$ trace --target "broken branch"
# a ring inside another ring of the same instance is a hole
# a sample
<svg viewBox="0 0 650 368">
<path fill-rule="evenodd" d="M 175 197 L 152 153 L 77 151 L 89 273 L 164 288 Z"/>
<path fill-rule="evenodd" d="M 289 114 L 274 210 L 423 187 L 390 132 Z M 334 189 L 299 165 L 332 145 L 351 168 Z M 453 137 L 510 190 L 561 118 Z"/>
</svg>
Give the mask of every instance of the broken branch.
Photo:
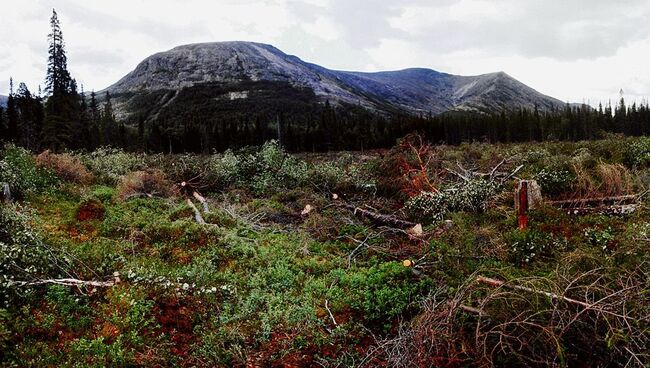
<svg viewBox="0 0 650 368">
<path fill-rule="evenodd" d="M 192 199 L 187 198 L 186 201 L 188 205 L 194 212 L 195 216 L 195 220 L 200 224 L 206 224 L 205 220 L 204 219 L 198 209 L 191 200 Z"/>
<path fill-rule="evenodd" d="M 343 207 L 352 211 L 356 215 L 362 216 L 379 223 L 392 225 L 399 228 L 412 228 L 416 226 L 416 223 L 401 219 L 397 217 L 389 215 L 382 214 L 374 212 L 358 207 L 348 204 L 339 204 Z"/>
<path fill-rule="evenodd" d="M 193 197 L 197 199 L 201 204 L 205 213 L 210 213 L 209 206 L 208 208 L 208 203 L 205 197 L 204 197 L 196 191 L 193 191 Z"/>
</svg>

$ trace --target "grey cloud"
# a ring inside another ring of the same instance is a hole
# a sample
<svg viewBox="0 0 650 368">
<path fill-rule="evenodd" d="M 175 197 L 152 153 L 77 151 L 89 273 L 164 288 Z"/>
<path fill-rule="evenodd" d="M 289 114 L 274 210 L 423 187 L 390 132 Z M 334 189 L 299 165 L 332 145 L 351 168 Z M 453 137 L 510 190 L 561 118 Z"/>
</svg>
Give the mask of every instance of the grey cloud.
<svg viewBox="0 0 650 368">
<path fill-rule="evenodd" d="M 186 39 L 192 37 L 209 37 L 210 33 L 206 26 L 198 23 L 193 23 L 182 26 L 171 25 L 164 22 L 154 20 L 149 18 L 141 17 L 136 20 L 130 20 L 122 19 L 93 10 L 85 6 L 80 6 L 67 0 L 60 0 L 57 4 L 57 8 L 60 13 L 64 14 L 74 22 L 82 24 L 89 29 L 94 29 L 105 32 L 131 31 L 136 34 L 147 35 L 154 39 L 174 42 Z M 152 5 L 153 11 L 156 5 Z"/>
<path fill-rule="evenodd" d="M 503 0 L 499 3 L 518 7 L 518 15 L 513 17 L 504 13 L 504 18 L 480 20 L 471 22 L 447 20 L 431 24 L 407 39 L 437 53 L 442 53 L 468 49 L 478 49 L 487 54 L 515 54 L 528 57 L 546 57 L 569 61 L 581 59 L 590 59 L 617 54 L 617 50 L 631 42 L 650 36 L 650 25 L 647 21 L 650 11 L 650 7 L 646 1 L 637 0 L 617 2 L 595 1 L 540 1 L 532 0 L 515 2 Z"/>
<path fill-rule="evenodd" d="M 368 54 L 364 49 L 351 47 L 348 43 L 337 40 L 330 41 L 314 37 L 306 33 L 298 26 L 288 28 L 277 41 L 276 46 L 285 52 L 292 53 L 306 61 L 314 63 L 333 69 L 338 69 L 359 70 L 364 68 L 370 58 Z"/>
<path fill-rule="evenodd" d="M 346 0 L 334 0 L 326 7 L 320 7 L 295 1 L 289 2 L 289 8 L 297 17 L 308 22 L 314 20 L 319 16 L 325 16 L 336 24 L 345 35 L 345 41 L 355 47 L 369 48 L 377 46 L 382 39 L 389 37 L 406 37 L 405 33 L 391 26 L 389 19 L 400 15 L 405 6 L 409 6 L 430 3 L 422 0 L 401 0 L 387 1 L 365 0 L 352 1 Z M 448 3 L 448 0 L 443 0 L 438 3 Z"/>
</svg>

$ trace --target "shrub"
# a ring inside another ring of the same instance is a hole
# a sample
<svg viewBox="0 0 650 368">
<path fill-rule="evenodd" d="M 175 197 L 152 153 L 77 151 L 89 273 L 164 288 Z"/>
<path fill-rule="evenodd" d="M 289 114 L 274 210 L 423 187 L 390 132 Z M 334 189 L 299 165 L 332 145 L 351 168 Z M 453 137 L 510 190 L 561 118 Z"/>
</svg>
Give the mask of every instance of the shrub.
<svg viewBox="0 0 650 368">
<path fill-rule="evenodd" d="M 271 141 L 264 144 L 260 151 L 256 154 L 254 159 L 258 166 L 257 174 L 253 177 L 251 186 L 254 191 L 260 194 L 274 190 L 295 188 L 304 182 L 307 178 L 308 168 L 306 163 L 284 152 L 275 141 Z"/>
<path fill-rule="evenodd" d="M 588 243 L 593 246 L 597 247 L 605 251 L 609 250 L 610 246 L 615 239 L 615 234 L 611 227 L 609 226 L 603 229 L 589 228 L 584 231 L 584 235 Z"/>
<path fill-rule="evenodd" d="M 24 195 L 28 192 L 45 186 L 53 182 L 53 178 L 37 168 L 34 159 L 28 151 L 22 148 L 11 145 L 7 145 L 0 153 L 0 182 L 4 182 L 8 183 L 13 195 L 19 197 Z"/>
<path fill-rule="evenodd" d="M 98 186 L 93 189 L 91 193 L 92 197 L 97 199 L 102 202 L 106 202 L 111 200 L 113 197 L 115 193 L 115 189 L 111 187 L 105 186 Z"/>
<path fill-rule="evenodd" d="M 365 319 L 372 322 L 382 323 L 381 327 L 385 329 L 390 328 L 390 322 L 396 317 L 404 313 L 411 303 L 415 301 L 426 292 L 428 282 L 413 280 L 413 274 L 410 269 L 397 262 L 388 262 L 366 269 L 359 269 L 354 272 L 346 271 L 339 274 L 339 270 L 333 271 L 335 276 L 339 281 L 339 286 L 342 290 L 334 289 L 330 293 L 341 293 L 344 304 L 362 313 Z"/>
<path fill-rule="evenodd" d="M 220 188 L 224 188 L 237 183 L 242 179 L 241 172 L 241 158 L 230 150 L 228 150 L 221 155 L 216 155 L 212 157 L 208 164 L 209 175 L 214 181 L 216 186 Z"/>
<path fill-rule="evenodd" d="M 36 165 L 40 168 L 44 168 L 49 170 L 55 174 L 60 179 L 71 182 L 81 184 L 87 184 L 93 181 L 93 176 L 83 164 L 79 158 L 66 154 L 57 154 L 51 153 L 48 149 L 36 157 Z"/>
<path fill-rule="evenodd" d="M 81 157 L 83 162 L 97 178 L 104 182 L 111 184 L 115 184 L 119 181 L 121 176 L 133 171 L 142 170 L 146 168 L 146 163 L 145 156 L 139 154 L 127 153 L 119 149 L 115 149 L 107 147 L 103 147 Z"/>
<path fill-rule="evenodd" d="M 535 180 L 537 181 L 541 188 L 543 193 L 547 195 L 554 196 L 564 193 L 570 189 L 573 181 L 575 180 L 575 176 L 568 168 L 554 167 L 547 167 L 542 169 L 534 175 Z"/>
<path fill-rule="evenodd" d="M 547 255 L 550 250 L 553 243 L 553 237 L 549 234 L 531 230 L 522 231 L 516 230 L 506 235 L 506 237 L 510 245 L 510 258 L 513 263 L 518 264 L 528 264 L 543 256 Z"/>
<path fill-rule="evenodd" d="M 423 192 L 406 202 L 405 208 L 410 217 L 417 219 L 421 221 L 437 222 L 442 220 L 447 212 L 467 211 L 468 212 L 482 212 L 486 210 L 490 200 L 499 189 L 499 187 L 496 183 L 482 179 L 475 179 L 454 186 L 446 190 L 434 193 L 430 192 Z"/>
<path fill-rule="evenodd" d="M 47 248 L 38 235 L 29 225 L 29 218 L 25 215 L 19 213 L 15 207 L 7 206 L 0 206 L 0 303 L 6 307 L 15 306 L 16 301 L 12 300 L 15 295 L 15 282 L 28 281 L 40 278 L 57 271 L 52 267 L 62 264 L 62 260 L 55 259 L 51 249 Z M 17 300 L 24 300 L 24 296 L 20 295 Z M 21 292 L 26 292 L 26 288 L 22 288 Z"/>
<path fill-rule="evenodd" d="M 641 168 L 646 167 L 650 165 L 650 138 L 643 137 L 637 140 L 628 145 L 624 153 L 624 163 L 630 167 L 636 167 Z"/>
<path fill-rule="evenodd" d="M 174 195 L 174 188 L 172 183 L 168 181 L 164 173 L 159 170 L 149 170 L 145 171 L 138 171 L 130 173 L 122 178 L 117 188 L 118 196 L 123 200 L 141 196 L 150 197 L 168 197 Z"/>
<path fill-rule="evenodd" d="M 423 192 L 418 195 L 410 199 L 405 205 L 405 209 L 411 218 L 416 219 L 422 222 L 430 222 L 435 223 L 443 220 L 446 214 L 449 210 L 449 197 L 446 193 L 442 192 L 435 193 L 431 192 Z"/>
</svg>

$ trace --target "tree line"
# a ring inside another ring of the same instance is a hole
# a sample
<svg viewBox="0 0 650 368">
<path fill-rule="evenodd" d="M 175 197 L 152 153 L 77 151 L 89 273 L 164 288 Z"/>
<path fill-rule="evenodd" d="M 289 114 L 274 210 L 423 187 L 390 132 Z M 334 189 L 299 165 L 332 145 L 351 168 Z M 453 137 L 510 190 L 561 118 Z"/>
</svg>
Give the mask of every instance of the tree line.
<svg viewBox="0 0 650 368">
<path fill-rule="evenodd" d="M 282 82 L 244 81 L 239 87 L 253 92 L 249 99 L 231 101 L 218 99 L 231 88 L 219 84 L 195 86 L 178 91 L 156 91 L 136 98 L 131 105 L 141 109 L 126 120 L 117 121 L 113 108 L 113 98 L 107 91 L 101 98 L 92 91 L 88 97 L 68 71 L 65 45 L 57 14 L 54 10 L 51 18 L 45 90 L 34 93 L 22 82 L 15 90 L 11 79 L 7 106 L 0 109 L 0 141 L 13 142 L 34 151 L 45 150 L 92 150 L 102 146 L 112 146 L 134 151 L 161 152 L 196 152 L 207 153 L 252 145 L 259 145 L 270 139 L 277 139 L 289 151 L 360 150 L 393 146 L 397 138 L 417 130 L 433 143 L 457 144 L 470 141 L 507 142 L 596 139 L 608 132 L 636 135 L 650 134 L 650 106 L 646 103 L 627 105 L 623 98 L 614 106 L 610 104 L 595 109 L 586 105 L 569 105 L 553 110 L 526 109 L 504 110 L 497 114 L 451 112 L 436 116 L 429 114 L 413 115 L 395 111 L 390 114 L 373 113 L 361 107 L 317 102 L 312 91 L 296 88 Z M 175 101 L 152 117 L 146 110 L 160 100 Z M 177 93 L 172 99 L 165 94 Z"/>
</svg>

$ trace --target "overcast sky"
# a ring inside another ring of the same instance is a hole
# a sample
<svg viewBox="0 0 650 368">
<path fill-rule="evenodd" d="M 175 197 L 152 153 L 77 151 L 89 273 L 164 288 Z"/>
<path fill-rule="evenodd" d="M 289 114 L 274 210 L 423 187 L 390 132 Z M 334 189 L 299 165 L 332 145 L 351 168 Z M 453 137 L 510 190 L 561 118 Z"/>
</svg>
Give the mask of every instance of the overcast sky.
<svg viewBox="0 0 650 368">
<path fill-rule="evenodd" d="M 44 79 L 49 19 L 53 7 L 58 11 L 68 52 L 69 68 L 76 80 L 88 90 L 100 90 L 117 81 L 147 56 L 182 44 L 213 41 L 242 40 L 270 43 L 287 53 L 332 69 L 371 71 L 424 67 L 455 74 L 468 75 L 504 71 L 541 92 L 566 101 L 598 103 L 617 99 L 619 90 L 623 88 L 626 99 L 640 102 L 650 94 L 650 0 L 381 0 L 268 0 L 2 0 L 0 10 L 0 94 L 7 94 L 9 76 L 35 90 Z"/>
</svg>

